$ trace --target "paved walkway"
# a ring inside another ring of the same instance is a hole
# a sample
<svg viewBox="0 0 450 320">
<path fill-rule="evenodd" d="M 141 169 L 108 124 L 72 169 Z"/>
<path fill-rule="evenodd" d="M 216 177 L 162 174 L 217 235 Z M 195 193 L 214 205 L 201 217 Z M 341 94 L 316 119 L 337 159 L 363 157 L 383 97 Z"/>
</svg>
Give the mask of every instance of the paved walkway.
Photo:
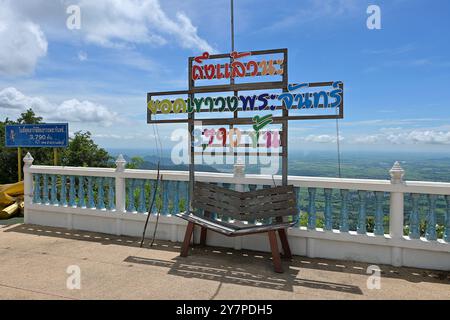
<svg viewBox="0 0 450 320">
<path fill-rule="evenodd" d="M 286 299 L 450 299 L 450 272 L 429 271 L 417 269 L 382 266 L 381 289 L 368 290 L 366 268 L 371 264 L 308 258 L 296 256 L 292 262 L 284 262 L 286 272 L 282 274 L 273 274 L 270 256 L 264 253 L 207 247 L 195 247 L 188 258 L 178 258 L 180 243 L 159 241 L 151 248 L 139 248 L 138 239 L 40 226 L 18 224 L 10 226 L 0 226 L 0 299 Z M 68 277 L 67 268 L 72 265 L 80 266 L 81 273 L 81 290 L 68 290 L 66 283 Z"/>
</svg>

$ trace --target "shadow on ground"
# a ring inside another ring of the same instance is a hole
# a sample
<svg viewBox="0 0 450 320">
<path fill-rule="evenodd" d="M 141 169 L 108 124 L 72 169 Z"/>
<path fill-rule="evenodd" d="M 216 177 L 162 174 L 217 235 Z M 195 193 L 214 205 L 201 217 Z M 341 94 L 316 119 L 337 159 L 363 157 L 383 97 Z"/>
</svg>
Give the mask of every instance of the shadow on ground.
<svg viewBox="0 0 450 320">
<path fill-rule="evenodd" d="M 170 260 L 162 260 L 136 256 L 128 256 L 124 262 L 148 266 L 164 267 L 168 269 L 168 274 L 190 278 L 205 279 L 248 286 L 288 291 L 293 291 L 294 286 L 300 286 L 363 295 L 359 286 L 301 278 L 301 270 L 308 269 L 312 270 L 363 275 L 368 275 L 366 271 L 369 263 L 301 257 L 296 255 L 291 261 L 283 260 L 284 274 L 277 274 L 273 272 L 270 254 L 246 250 L 241 250 L 195 245 L 190 252 L 190 256 L 186 258 L 176 257 Z M 21 224 L 7 228 L 4 232 L 14 232 L 34 235 L 100 243 L 104 245 L 118 245 L 139 248 L 140 239 L 132 237 L 120 236 L 83 231 L 75 231 L 61 228 Z M 424 282 L 450 284 L 450 272 L 428 270 L 404 267 L 398 268 L 386 265 L 378 265 L 381 270 L 382 277 L 399 279 L 415 283 Z M 179 253 L 182 244 L 158 240 L 150 248 L 150 242 L 147 238 L 144 247 L 150 250 L 159 250 Z"/>
<path fill-rule="evenodd" d="M 330 290 L 363 295 L 361 289 L 357 286 L 317 280 L 303 279 L 298 277 L 299 270 L 285 266 L 285 273 L 281 274 L 277 274 L 271 271 L 271 265 L 255 267 L 254 263 L 258 263 L 262 262 L 254 260 L 248 264 L 253 263 L 251 267 L 240 264 L 238 268 L 235 261 L 234 266 L 229 263 L 231 259 L 205 259 L 194 255 L 187 258 L 177 257 L 170 261 L 131 256 L 127 257 L 124 261 L 130 263 L 135 263 L 153 266 L 165 267 L 169 269 L 168 274 L 190 278 L 194 278 L 217 281 L 221 283 L 235 284 L 260 288 L 289 291 L 293 291 L 294 286 L 309 287 L 307 288 Z"/>
</svg>

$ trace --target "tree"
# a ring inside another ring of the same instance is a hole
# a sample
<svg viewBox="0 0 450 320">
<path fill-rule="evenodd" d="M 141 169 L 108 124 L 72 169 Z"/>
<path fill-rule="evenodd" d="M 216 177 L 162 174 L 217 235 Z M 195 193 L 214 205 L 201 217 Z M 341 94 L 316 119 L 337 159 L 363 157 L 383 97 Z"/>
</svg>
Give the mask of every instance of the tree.
<svg viewBox="0 0 450 320">
<path fill-rule="evenodd" d="M 26 110 L 26 112 L 21 113 L 21 116 L 17 119 L 17 123 L 20 124 L 37 124 L 42 123 L 43 118 L 35 115 L 34 111 L 30 108 Z"/>
<path fill-rule="evenodd" d="M 84 132 L 76 131 L 73 138 L 70 138 L 68 147 L 62 151 L 61 158 L 61 165 L 66 166 L 93 167 L 109 167 L 113 166 L 112 158 L 105 149 L 99 148 L 97 144 L 95 144 L 91 137 L 91 133 L 88 131 Z"/>
<path fill-rule="evenodd" d="M 4 122 L 0 122 L 0 141 L 2 142 L 0 145 L 0 184 L 5 183 L 12 183 L 17 181 L 18 162 L 17 159 L 17 148 L 8 148 L 4 146 L 5 136 L 5 126 L 11 124 L 35 124 L 42 123 L 43 118 L 36 115 L 31 108 L 20 114 L 20 116 L 16 121 L 12 121 L 6 118 Z M 52 152 L 51 148 L 22 148 L 22 157 L 28 152 L 30 152 L 35 160 L 35 163 L 46 165 L 52 164 Z"/>
<path fill-rule="evenodd" d="M 144 159 L 142 157 L 134 156 L 136 157 L 132 157 L 130 162 L 126 164 L 126 168 L 131 169 L 141 169 L 144 162 Z"/>
<path fill-rule="evenodd" d="M 0 149 L 0 184 L 5 183 L 9 183 L 17 181 L 17 150 L 13 148 L 7 148 L 4 146 L 5 136 L 5 125 L 15 123 L 7 119 L 3 122 L 0 121 L 0 142 L 1 140 Z"/>
</svg>

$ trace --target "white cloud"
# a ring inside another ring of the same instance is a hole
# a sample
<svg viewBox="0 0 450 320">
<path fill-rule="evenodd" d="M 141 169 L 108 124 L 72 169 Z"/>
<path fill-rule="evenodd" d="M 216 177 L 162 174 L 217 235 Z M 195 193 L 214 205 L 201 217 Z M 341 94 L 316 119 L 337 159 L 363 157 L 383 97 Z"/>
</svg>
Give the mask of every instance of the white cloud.
<svg viewBox="0 0 450 320">
<path fill-rule="evenodd" d="M 396 145 L 419 144 L 430 144 L 445 145 L 450 144 L 450 131 L 428 130 L 416 130 L 400 132 L 396 132 L 394 131 L 387 131 L 377 134 L 358 137 L 354 139 L 354 143 L 369 144 L 392 144 Z"/>
<path fill-rule="evenodd" d="M 135 132 L 131 133 L 124 134 L 106 133 L 99 133 L 91 135 L 95 138 L 104 139 L 123 140 L 144 141 L 148 140 L 152 141 L 155 139 L 155 135 L 151 134 Z M 162 138 L 161 136 L 160 139 Z"/>
<path fill-rule="evenodd" d="M 168 41 L 167 37 L 173 37 L 183 48 L 208 51 L 214 51 L 207 41 L 201 38 L 197 33 L 197 29 L 192 23 L 190 19 L 182 12 L 177 12 L 174 19 L 168 16 L 162 9 L 158 0 L 137 0 L 133 1 L 101 0 L 94 1 L 86 0 L 81 0 L 79 3 L 82 17 L 81 24 L 81 32 L 84 34 L 87 41 L 103 46 L 119 47 L 134 43 L 136 44 L 145 43 L 157 45 L 165 45 Z"/>
<path fill-rule="evenodd" d="M 411 44 L 402 45 L 402 46 L 388 48 L 380 49 L 366 49 L 362 51 L 362 52 L 366 54 L 377 55 L 399 55 L 403 54 L 408 53 L 416 49 L 415 45 Z"/>
<path fill-rule="evenodd" d="M 360 5 L 357 0 L 308 0 L 303 2 L 297 11 L 289 11 L 284 17 L 275 20 L 276 22 L 264 29 L 275 29 L 288 28 L 294 26 L 294 25 L 311 23 L 320 19 L 329 19 L 348 15 L 356 12 L 356 8 Z"/>
<path fill-rule="evenodd" d="M 130 1 L 112 0 L 61 0 L 57 1 L 39 0 L 28 1 L 22 0 L 0 0 L 1 5 L 0 18 L 0 73 L 13 74 L 27 74 L 33 71 L 38 59 L 46 55 L 47 51 L 47 35 L 49 39 L 78 44 L 80 38 L 89 43 L 105 47 L 135 49 L 137 45 L 157 45 L 174 44 L 180 47 L 197 51 L 204 51 L 215 52 L 214 48 L 204 39 L 199 36 L 197 28 L 185 13 L 178 11 L 167 13 L 160 5 L 159 0 L 134 0 Z M 81 29 L 70 30 L 66 28 L 66 20 L 69 16 L 65 9 L 70 5 L 79 5 L 81 10 Z"/>
<path fill-rule="evenodd" d="M 76 99 L 66 100 L 59 104 L 50 103 L 47 99 L 40 97 L 30 97 L 25 95 L 15 88 L 9 87 L 0 91 L 0 110 L 5 108 L 5 111 L 16 111 L 16 114 L 25 110 L 31 108 L 39 115 L 43 116 L 45 120 L 56 121 L 64 121 L 84 123 L 96 123 L 102 126 L 108 126 L 121 121 L 119 114 L 110 110 L 105 106 L 89 101 L 80 101 Z"/>
<path fill-rule="evenodd" d="M 309 135 L 303 139 L 308 142 L 319 143 L 336 143 L 338 137 L 326 134 L 322 134 L 324 135 Z M 341 135 L 339 138 L 339 141 L 343 141 L 344 139 Z"/>
<path fill-rule="evenodd" d="M 9 8 L 9 2 L 1 2 L 0 19 L 0 74 L 13 76 L 20 75 L 26 75 L 33 72 L 39 59 L 46 56 L 48 44 L 46 38 L 39 25 L 21 16 Z"/>
<path fill-rule="evenodd" d="M 89 58 L 88 57 L 87 53 L 83 51 L 79 51 L 78 54 L 78 59 L 81 61 L 85 61 Z"/>
</svg>

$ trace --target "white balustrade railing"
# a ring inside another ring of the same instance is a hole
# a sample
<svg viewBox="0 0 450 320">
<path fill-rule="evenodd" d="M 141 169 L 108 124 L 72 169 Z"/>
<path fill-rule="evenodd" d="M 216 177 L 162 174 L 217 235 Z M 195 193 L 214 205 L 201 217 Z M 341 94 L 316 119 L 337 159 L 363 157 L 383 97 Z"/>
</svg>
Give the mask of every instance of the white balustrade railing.
<svg viewBox="0 0 450 320">
<path fill-rule="evenodd" d="M 335 244 L 351 247 L 352 243 L 360 245 L 361 249 L 353 250 L 338 249 L 344 252 L 336 257 L 368 261 L 376 260 L 396 265 L 427 266 L 428 253 L 434 252 L 437 263 L 430 265 L 440 269 L 450 269 L 450 183 L 403 181 L 404 171 L 397 162 L 390 171 L 391 180 L 352 179 L 288 176 L 289 184 L 295 185 L 298 196 L 298 226 L 289 230 L 290 242 L 300 240 L 298 252 L 311 256 L 335 257 L 335 253 L 327 253 L 324 245 L 330 247 Z M 32 218 L 34 213 L 46 211 L 68 213 L 72 224 L 73 214 L 83 216 L 98 212 L 103 217 L 113 217 L 119 225 L 123 219 L 145 217 L 151 202 L 157 175 L 156 170 L 137 170 L 125 168 L 125 161 L 120 155 L 116 162 L 116 168 L 99 168 L 44 166 L 32 166 L 33 158 L 28 154 L 24 159 L 25 203 L 25 223 L 39 223 L 39 219 Z M 173 213 L 188 210 L 188 183 L 189 175 L 187 171 L 161 171 L 162 180 L 151 213 L 160 212 L 169 221 L 182 226 L 183 222 L 176 218 L 169 219 Z M 266 187 L 281 183 L 281 176 L 245 175 L 243 165 L 236 165 L 234 174 L 196 172 L 196 180 L 217 184 L 240 191 Z M 389 259 L 377 253 L 368 258 L 361 251 L 372 249 L 376 251 L 379 246 L 389 249 Z M 405 254 L 408 250 L 419 257 L 417 262 Z M 242 248 L 242 241 L 235 239 L 234 248 Z M 228 217 L 216 216 L 215 218 L 230 221 Z M 174 235 L 169 238 L 175 242 L 180 236 Z M 115 233 L 123 234 L 118 226 Z"/>
</svg>

